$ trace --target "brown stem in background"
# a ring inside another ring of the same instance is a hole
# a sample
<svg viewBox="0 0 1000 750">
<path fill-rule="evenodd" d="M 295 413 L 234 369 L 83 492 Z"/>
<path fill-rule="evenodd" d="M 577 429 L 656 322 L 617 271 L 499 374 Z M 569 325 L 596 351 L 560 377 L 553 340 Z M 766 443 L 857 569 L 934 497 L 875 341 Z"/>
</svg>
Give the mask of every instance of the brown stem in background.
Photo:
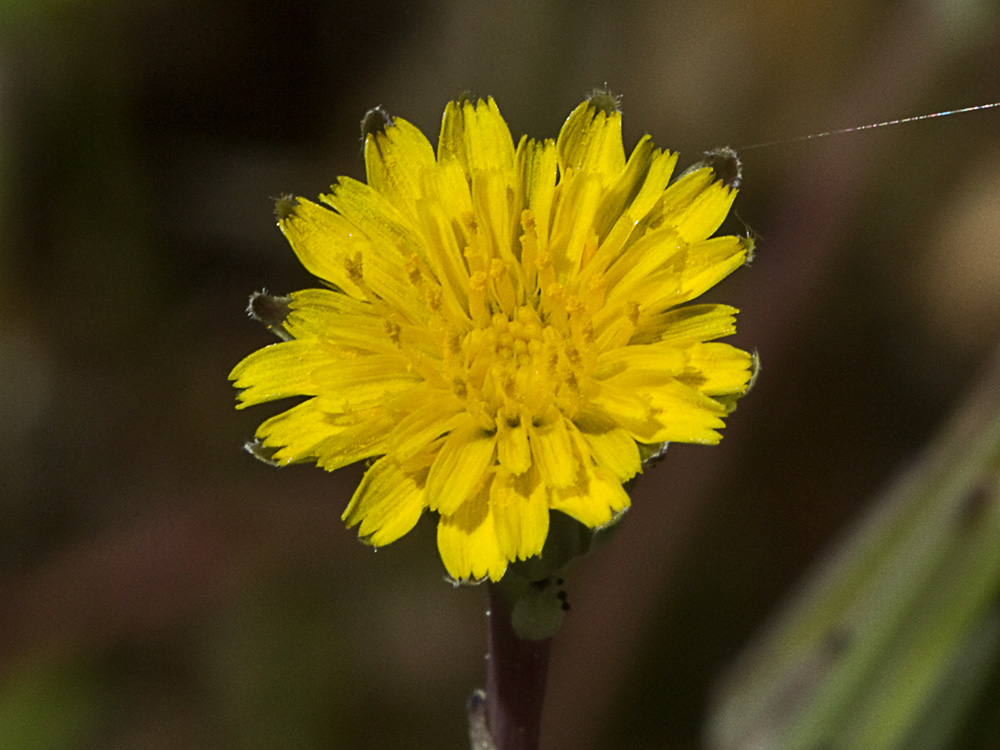
<svg viewBox="0 0 1000 750">
<path fill-rule="evenodd" d="M 539 641 L 523 640 L 516 635 L 511 624 L 512 607 L 500 590 L 492 582 L 489 586 L 487 678 L 486 687 L 486 721 L 496 750 L 537 750 L 548 669 L 551 639 Z"/>
</svg>

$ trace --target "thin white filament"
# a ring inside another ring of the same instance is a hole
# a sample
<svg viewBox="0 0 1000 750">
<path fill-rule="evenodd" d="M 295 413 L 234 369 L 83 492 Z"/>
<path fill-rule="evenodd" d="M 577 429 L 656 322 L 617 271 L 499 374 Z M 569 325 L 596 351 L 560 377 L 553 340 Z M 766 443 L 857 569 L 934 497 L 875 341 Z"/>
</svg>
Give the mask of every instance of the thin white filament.
<svg viewBox="0 0 1000 750">
<path fill-rule="evenodd" d="M 868 130 L 935 118 L 1000 107 L 1000 102 L 994 102 L 962 108 L 896 119 L 875 123 L 839 129 L 817 133 L 775 140 L 743 146 L 735 150 L 742 152 L 753 149 L 786 144 L 861 131 Z"/>
</svg>

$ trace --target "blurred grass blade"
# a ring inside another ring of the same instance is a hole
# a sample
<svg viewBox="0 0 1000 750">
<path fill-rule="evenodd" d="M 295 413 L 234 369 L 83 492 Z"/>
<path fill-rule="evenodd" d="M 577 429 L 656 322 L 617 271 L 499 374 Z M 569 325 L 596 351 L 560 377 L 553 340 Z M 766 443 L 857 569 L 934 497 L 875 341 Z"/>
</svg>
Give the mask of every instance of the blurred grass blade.
<svg viewBox="0 0 1000 750">
<path fill-rule="evenodd" d="M 93 747 L 95 733 L 101 718 L 102 706 L 107 705 L 108 698 L 93 664 L 83 658 L 66 660 L 49 654 L 29 659 L 5 671 L 0 688 L 0 748 L 14 750 L 69 750 L 73 748 Z"/>
<path fill-rule="evenodd" d="M 1000 356 L 996 356 L 983 381 L 922 458 L 881 497 L 861 523 L 822 562 L 776 620 L 744 654 L 719 686 L 707 726 L 707 745 L 714 750 L 881 750 L 946 747 L 948 738 L 940 727 L 954 725 L 975 694 L 969 687 L 984 679 L 997 654 L 997 638 L 985 638 L 982 633 L 995 633 L 997 599 L 1000 588 Z M 955 673 L 957 668 L 972 657 L 982 672 Z"/>
<path fill-rule="evenodd" d="M 997 609 L 973 632 L 949 672 L 939 685 L 932 703 L 911 729 L 910 737 L 905 746 L 909 750 L 937 750 L 951 746 L 955 748 L 954 738 L 969 707 L 987 686 L 991 672 L 997 668 L 1000 649 L 1000 609 Z"/>
</svg>

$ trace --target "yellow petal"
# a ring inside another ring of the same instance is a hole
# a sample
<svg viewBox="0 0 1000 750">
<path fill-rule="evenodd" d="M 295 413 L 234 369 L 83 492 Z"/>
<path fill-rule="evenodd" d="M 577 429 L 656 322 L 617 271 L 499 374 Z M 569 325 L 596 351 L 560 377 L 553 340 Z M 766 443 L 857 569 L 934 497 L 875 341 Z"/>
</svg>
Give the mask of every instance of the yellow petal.
<svg viewBox="0 0 1000 750">
<path fill-rule="evenodd" d="M 352 357 L 342 354 L 336 358 L 328 357 L 326 361 L 313 367 L 310 379 L 314 390 L 323 394 L 327 408 L 346 411 L 357 410 L 379 404 L 392 395 L 407 391 L 422 381 L 421 377 L 409 368 L 406 359 L 397 352 L 389 354 L 372 354 Z"/>
<path fill-rule="evenodd" d="M 573 171 L 594 171 L 605 175 L 608 179 L 617 178 L 626 164 L 621 129 L 621 113 L 616 111 L 609 114 L 585 100 L 568 117 L 559 134 L 556 145 L 558 151 L 560 172 L 564 176 Z"/>
<path fill-rule="evenodd" d="M 519 144 L 516 156 L 516 171 L 518 176 L 515 182 L 517 190 L 524 192 L 516 197 L 515 205 L 532 212 L 539 245 L 543 248 L 547 246 L 550 214 L 555 193 L 557 172 L 557 155 L 554 142 L 550 139 L 540 141 L 524 138 Z"/>
<path fill-rule="evenodd" d="M 688 363 L 685 349 L 670 344 L 656 343 L 658 344 L 632 345 L 603 352 L 598 356 L 594 376 L 598 380 L 609 379 L 627 370 L 635 374 L 643 371 L 656 373 L 660 376 L 681 374 Z"/>
<path fill-rule="evenodd" d="M 550 504 L 551 508 L 565 513 L 590 528 L 596 528 L 609 522 L 614 515 L 630 506 L 630 498 L 609 469 L 602 467 L 587 467 L 586 471 L 581 473 L 581 480 L 573 486 L 551 492 Z"/>
<path fill-rule="evenodd" d="M 365 283 L 380 297 L 386 300 L 398 311 L 423 312 L 425 307 L 407 273 L 407 257 L 413 255 L 428 263 L 428 253 L 424 240 L 411 222 L 387 196 L 356 180 L 342 177 L 332 188 L 332 193 L 321 195 L 321 200 L 333 208 L 343 219 L 350 232 L 349 241 L 354 252 L 346 256 L 356 269 L 360 258 L 360 269 Z"/>
<path fill-rule="evenodd" d="M 654 208 L 668 184 L 678 158 L 676 153 L 654 149 L 648 159 L 648 167 L 640 172 L 644 161 L 638 162 L 635 167 L 640 179 L 637 193 L 628 178 L 628 168 L 619 189 L 627 188 L 627 194 L 630 198 L 625 215 L 629 221 L 640 222 Z M 633 166 L 631 157 L 628 167 Z M 638 145 L 634 152 L 639 151 Z"/>
<path fill-rule="evenodd" d="M 641 442 L 653 442 L 646 439 L 658 428 L 658 423 L 652 420 L 653 410 L 647 400 L 629 384 L 619 386 L 617 378 L 609 381 L 600 381 L 600 388 L 591 399 L 587 409 L 592 409 L 624 427 Z"/>
<path fill-rule="evenodd" d="M 512 192 L 511 173 L 497 170 L 473 172 L 471 185 L 474 211 L 481 246 L 490 252 L 485 259 L 499 258 L 508 263 L 516 263 L 516 258 L 513 251 L 512 232 L 514 228 L 513 218 L 510 213 L 510 196 Z"/>
<path fill-rule="evenodd" d="M 623 170 L 615 182 L 607 186 L 602 197 L 595 228 L 603 241 L 610 229 L 623 220 L 627 223 L 629 219 L 624 210 L 630 204 L 644 182 L 649 170 L 655 150 L 652 139 L 649 135 L 644 135 L 633 150 L 627 161 Z M 654 199 L 645 207 L 647 212 L 662 194 L 668 180 L 664 180 L 655 191 Z"/>
<path fill-rule="evenodd" d="M 420 130 L 402 118 L 396 117 L 390 125 L 366 136 L 364 150 L 368 185 L 388 198 L 394 205 L 411 218 L 415 216 L 414 207 L 420 196 L 421 172 L 435 164 L 435 150 Z"/>
<path fill-rule="evenodd" d="M 560 413 L 553 418 L 536 425 L 530 422 L 527 427 L 534 463 L 538 468 L 545 484 L 549 487 L 565 487 L 575 479 L 577 468 L 571 440 L 567 428 L 567 421 Z"/>
<path fill-rule="evenodd" d="M 485 482 L 487 470 L 494 464 L 496 436 L 485 431 L 467 415 L 463 415 L 464 419 L 447 436 L 431 467 L 427 485 L 428 508 L 437 510 L 443 515 L 451 515 Z"/>
<path fill-rule="evenodd" d="M 528 415 L 524 415 L 511 421 L 501 416 L 497 421 L 497 452 L 499 465 L 506 471 L 512 474 L 518 475 L 527 471 L 532 464 L 532 456 L 528 438 L 527 425 Z"/>
<path fill-rule="evenodd" d="M 464 173 L 468 175 L 468 165 L 465 150 L 465 107 L 472 104 L 466 99 L 450 101 L 446 106 L 439 135 L 437 156 L 439 164 L 451 160 L 457 160 L 461 165 Z"/>
<path fill-rule="evenodd" d="M 687 247 L 674 227 L 668 226 L 647 233 L 627 247 L 607 271 L 605 278 L 608 289 L 608 300 L 612 301 L 622 294 L 634 299 L 646 300 L 640 291 L 654 273 L 666 270 L 666 274 L 677 275 L 677 257 Z M 679 286 L 679 281 L 670 286 L 675 287 Z"/>
<path fill-rule="evenodd" d="M 395 359 L 402 374 L 412 378 L 414 373 L 405 373 L 411 364 L 400 351 L 401 341 L 438 353 L 436 344 L 427 345 L 430 335 L 424 327 L 416 328 L 412 324 L 393 326 L 366 301 L 357 300 L 339 292 L 321 289 L 312 289 L 291 293 L 290 311 L 283 325 L 293 338 L 301 340 L 319 340 L 331 350 L 331 358 L 346 359 L 372 354 Z"/>
<path fill-rule="evenodd" d="M 349 528 L 360 523 L 359 536 L 368 543 L 376 547 L 391 543 L 411 530 L 425 509 L 423 480 L 420 475 L 404 472 L 398 464 L 389 458 L 381 458 L 368 469 L 342 517 Z"/>
<path fill-rule="evenodd" d="M 491 484 L 490 500 L 500 552 L 509 560 L 525 559 L 541 553 L 548 532 L 549 520 L 548 493 L 539 473 L 533 470 L 519 476 L 501 473 L 494 478 Z"/>
<path fill-rule="evenodd" d="M 577 175 L 572 181 L 560 183 L 559 203 L 555 208 L 555 213 L 550 238 L 550 249 L 557 274 L 564 279 L 579 272 L 584 258 L 584 247 L 588 240 L 597 240 L 594 228 L 595 216 L 603 191 L 603 187 L 600 176 L 590 173 Z"/>
<path fill-rule="evenodd" d="M 677 155 L 654 148 L 651 138 L 647 135 L 642 138 L 633 151 L 618 182 L 609 188 L 598 210 L 595 223 L 602 245 L 595 260 L 604 259 L 602 269 L 619 254 L 625 243 L 637 226 L 653 208 L 664 192 L 677 160 Z"/>
<path fill-rule="evenodd" d="M 744 238 L 732 236 L 723 236 L 694 244 L 671 255 L 669 264 L 661 264 L 654 271 L 651 264 L 635 266 L 647 272 L 641 275 L 636 269 L 628 271 L 625 279 L 608 292 L 609 302 L 624 297 L 633 300 L 642 300 L 645 309 L 658 312 L 694 299 L 722 280 L 746 261 L 749 251 L 749 246 Z M 626 251 L 621 260 L 631 256 Z"/>
<path fill-rule="evenodd" d="M 685 350 L 689 359 L 687 370 L 678 378 L 685 384 L 701 393 L 712 396 L 725 395 L 744 392 L 751 376 L 752 358 L 750 354 L 727 344 L 719 343 L 700 343 L 692 345 Z"/>
<path fill-rule="evenodd" d="M 470 102 L 466 102 L 464 109 L 465 122 L 464 129 L 464 144 L 469 173 L 471 175 L 478 171 L 511 170 L 513 166 L 514 146 L 510 132 L 493 98 L 489 97 L 486 101 L 479 100 L 474 107 Z"/>
<path fill-rule="evenodd" d="M 266 447 L 279 449 L 272 457 L 275 462 L 283 465 L 294 462 L 317 458 L 315 447 L 324 440 L 344 430 L 348 425 L 337 423 L 330 414 L 318 407 L 317 399 L 312 398 L 265 421 L 257 428 L 256 435 Z"/>
<path fill-rule="evenodd" d="M 596 340 L 595 347 L 597 351 L 607 351 L 623 347 L 631 343 L 641 343 L 634 341 L 641 308 L 634 302 L 620 297 L 616 300 L 607 302 L 598 313 L 593 322 L 593 328 Z"/>
<path fill-rule="evenodd" d="M 359 347 L 371 351 L 373 342 L 388 342 L 384 320 L 375 312 L 367 301 L 360 300 L 343 293 L 326 289 L 307 289 L 290 294 L 289 313 L 284 322 L 285 329 L 296 339 L 324 337 L 343 340 L 354 347 L 366 341 L 368 346 Z"/>
<path fill-rule="evenodd" d="M 471 214 L 473 209 L 469 183 L 461 166 L 454 159 L 439 163 L 438 168 L 424 172 L 424 190 L 426 197 L 418 202 L 419 227 L 431 250 L 428 254 L 428 264 L 449 295 L 445 301 L 449 314 L 468 317 L 469 272 L 463 252 L 468 242 L 463 231 L 456 231 L 455 217 Z"/>
<path fill-rule="evenodd" d="M 509 170 L 513 165 L 514 146 L 509 130 L 491 96 L 486 102 L 481 100 L 474 104 L 470 100 L 452 101 L 446 106 L 438 143 L 438 162 L 456 160 L 462 167 L 467 176 L 471 176 L 474 172 L 494 169 Z"/>
<path fill-rule="evenodd" d="M 715 304 L 705 304 L 680 307 L 654 314 L 640 315 L 638 328 L 631 343 L 652 343 L 656 341 L 668 342 L 680 346 L 696 342 L 708 341 L 734 334 L 736 330 L 735 316 L 738 310 L 730 306 Z"/>
<path fill-rule="evenodd" d="M 387 452 L 389 442 L 388 437 L 394 423 L 389 415 L 376 411 L 369 415 L 355 416 L 353 422 L 349 419 L 344 420 L 347 426 L 342 430 L 326 438 L 310 449 L 317 457 L 317 465 L 329 472 Z"/>
<path fill-rule="evenodd" d="M 680 442 L 711 444 L 717 443 L 721 437 L 717 431 L 725 425 L 721 418 L 728 412 L 722 404 L 669 376 L 646 371 L 638 373 L 626 372 L 601 383 L 599 394 L 591 400 L 590 407 L 614 420 L 637 441 L 645 443 Z"/>
<path fill-rule="evenodd" d="M 641 458 L 636 442 L 625 430 L 609 420 L 598 420 L 591 416 L 582 415 L 574 422 L 584 445 L 579 446 L 582 453 L 593 458 L 595 464 L 609 469 L 620 482 L 625 482 L 641 471 Z"/>
<path fill-rule="evenodd" d="M 317 368 L 329 364 L 332 358 L 329 350 L 312 340 L 300 341 L 294 340 L 270 345 L 253 353 L 240 362 L 228 375 L 236 388 L 243 389 L 238 395 L 240 402 L 238 408 L 299 395 L 313 396 L 319 393 L 312 374 Z"/>
<path fill-rule="evenodd" d="M 387 196 L 362 182 L 342 176 L 331 188 L 331 193 L 321 195 L 321 200 L 343 216 L 354 234 L 362 234 L 381 249 L 397 250 L 401 247 L 418 250 L 420 242 L 409 219 L 400 212 L 398 205 Z M 394 251 L 390 257 L 397 257 Z"/>
<path fill-rule="evenodd" d="M 651 439 L 643 442 L 679 442 L 713 444 L 718 443 L 722 436 L 716 431 L 724 427 L 723 418 L 728 411 L 720 403 L 679 382 L 665 384 L 649 390 L 646 395 L 657 413 L 655 418 L 661 426 Z"/>
<path fill-rule="evenodd" d="M 312 274 L 334 285 L 354 297 L 363 298 L 363 293 L 348 273 L 346 262 L 357 254 L 367 251 L 369 244 L 366 237 L 357 231 L 340 215 L 306 199 L 300 198 L 293 212 L 279 222 L 279 226 L 303 266 Z"/>
<path fill-rule="evenodd" d="M 389 438 L 391 442 L 390 451 L 395 458 L 401 462 L 416 454 L 434 440 L 466 422 L 468 416 L 464 410 L 464 405 L 450 393 L 439 392 L 431 388 L 414 390 L 412 397 L 423 397 L 425 402 L 411 409 L 403 419 L 393 426 Z"/>
<path fill-rule="evenodd" d="M 681 279 L 679 297 L 671 304 L 679 304 L 695 298 L 714 286 L 744 263 L 750 255 L 752 243 L 748 238 L 733 236 L 724 236 L 703 241 L 693 245 L 688 250 Z"/>
<path fill-rule="evenodd" d="M 706 239 L 719 228 L 729 211 L 737 192 L 723 183 L 711 167 L 701 167 L 685 174 L 670 186 L 663 195 L 659 209 L 664 221 L 670 224 L 686 242 L 692 243 Z"/>
<path fill-rule="evenodd" d="M 508 558 L 501 552 L 489 500 L 489 487 L 487 486 L 463 504 L 453 515 L 440 517 L 437 530 L 438 549 L 445 567 L 451 577 L 457 580 L 489 578 L 495 582 L 502 577 L 508 565 Z"/>
</svg>

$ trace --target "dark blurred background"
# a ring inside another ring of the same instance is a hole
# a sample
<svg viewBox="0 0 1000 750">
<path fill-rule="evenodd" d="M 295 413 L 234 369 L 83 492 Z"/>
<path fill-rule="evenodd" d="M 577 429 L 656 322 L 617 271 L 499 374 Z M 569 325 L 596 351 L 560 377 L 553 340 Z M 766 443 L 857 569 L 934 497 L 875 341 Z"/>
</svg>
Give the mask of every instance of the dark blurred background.
<svg viewBox="0 0 1000 750">
<path fill-rule="evenodd" d="M 338 519 L 360 474 L 269 468 L 240 451 L 268 410 L 237 412 L 226 374 L 238 360 L 271 339 L 243 314 L 247 294 L 262 287 L 280 293 L 313 285 L 274 225 L 271 199 L 285 191 L 314 197 L 341 174 L 363 176 L 358 125 L 365 110 L 379 104 L 436 136 L 443 105 L 462 90 L 495 97 L 515 135 L 555 136 L 565 116 L 591 88 L 605 84 L 623 97 L 626 148 L 647 131 L 690 165 L 701 152 L 996 100 L 1000 91 L 1000 16 L 990 0 L 803 3 L 791 0 L 694 0 L 613 3 L 439 0 L 393 3 L 154 0 L 3 0 L 0 17 L 0 429 L 0 749 L 460 748 L 466 745 L 463 700 L 484 679 L 484 591 L 452 589 L 443 582 L 430 518 L 397 544 L 373 554 Z M 710 293 L 742 308 L 737 345 L 760 350 L 764 373 L 715 448 L 676 446 L 638 484 L 633 509 L 613 540 L 575 568 L 569 589 L 573 610 L 555 648 L 543 742 L 546 750 L 697 748 L 710 686 L 817 556 L 928 439 L 963 393 L 1000 335 L 1000 113 L 988 111 L 833 138 L 743 151 L 745 183 L 727 230 L 757 236 L 758 258 Z M 983 705 L 971 731 L 996 713 Z"/>
</svg>

